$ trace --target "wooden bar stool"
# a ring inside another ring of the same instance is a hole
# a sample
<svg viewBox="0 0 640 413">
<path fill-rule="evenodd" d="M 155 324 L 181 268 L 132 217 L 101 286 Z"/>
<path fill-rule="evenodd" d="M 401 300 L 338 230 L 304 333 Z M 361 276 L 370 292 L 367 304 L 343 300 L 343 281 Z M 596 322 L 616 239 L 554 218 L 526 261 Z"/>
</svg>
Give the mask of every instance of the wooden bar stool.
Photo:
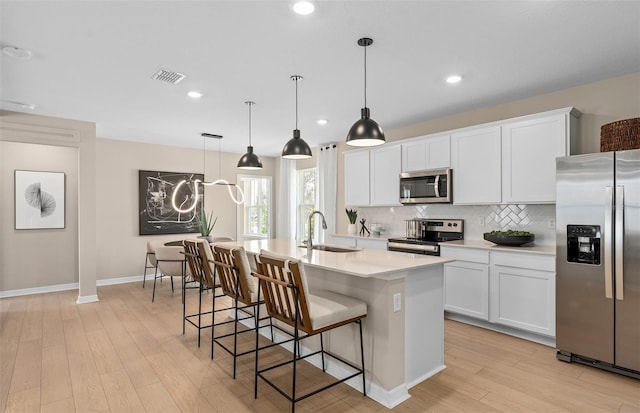
<svg viewBox="0 0 640 413">
<path fill-rule="evenodd" d="M 217 245 L 213 247 L 214 257 L 213 262 L 220 285 L 223 294 L 232 299 L 233 319 L 216 323 L 214 318 L 212 329 L 211 358 L 213 358 L 215 344 L 219 345 L 233 357 L 233 378 L 236 378 L 236 361 L 238 357 L 256 352 L 256 347 L 240 352 L 238 350 L 238 335 L 243 333 L 252 332 L 258 333 L 259 328 L 267 327 L 271 328 L 271 341 L 274 341 L 272 320 L 269 316 L 259 319 L 256 307 L 263 302 L 259 298 L 259 280 L 251 275 L 251 267 L 245 250 L 241 247 L 228 247 Z M 233 323 L 233 332 L 216 335 L 216 326 L 220 326 Z M 253 322 L 253 327 L 244 329 L 239 331 L 238 324 L 250 318 Z M 224 339 L 233 336 L 233 346 L 226 345 Z M 260 321 L 269 320 L 269 324 L 260 326 Z M 214 311 L 223 311 L 224 309 Z"/>
<path fill-rule="evenodd" d="M 362 375 L 364 396 L 366 396 L 364 353 L 362 334 L 362 320 L 367 314 L 366 303 L 344 295 L 324 290 L 309 292 L 303 266 L 298 260 L 276 257 L 262 252 L 257 261 L 257 270 L 254 274 L 260 281 L 261 289 L 268 314 L 273 318 L 293 328 L 293 353 L 291 359 L 261 369 L 258 359 L 260 351 L 256 351 L 255 366 L 254 398 L 257 398 L 258 386 L 258 379 L 262 379 L 291 402 L 291 411 L 295 412 L 295 403 L 354 377 Z M 322 370 L 326 372 L 325 356 L 329 356 L 347 366 L 356 372 L 300 396 L 296 392 L 296 369 L 298 361 L 318 354 L 322 355 Z M 322 333 L 355 322 L 359 327 L 361 358 L 361 366 L 356 365 L 331 352 L 325 350 L 322 337 Z M 293 364 L 292 375 L 292 385 L 290 394 L 282 388 L 267 378 L 264 373 L 290 364 Z M 315 335 L 320 335 L 320 350 L 304 355 L 300 354 L 300 341 Z"/>
</svg>

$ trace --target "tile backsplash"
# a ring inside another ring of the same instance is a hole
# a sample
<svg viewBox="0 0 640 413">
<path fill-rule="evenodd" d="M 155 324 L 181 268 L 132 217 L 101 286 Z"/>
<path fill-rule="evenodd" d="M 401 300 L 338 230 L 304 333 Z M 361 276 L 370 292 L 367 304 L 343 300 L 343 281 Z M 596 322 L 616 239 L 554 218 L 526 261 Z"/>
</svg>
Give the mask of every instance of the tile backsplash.
<svg viewBox="0 0 640 413">
<path fill-rule="evenodd" d="M 365 218 L 369 224 L 381 224 L 385 234 L 401 235 L 405 234 L 405 220 L 415 218 L 439 218 L 464 219 L 464 235 L 466 239 L 482 239 L 483 233 L 495 230 L 522 230 L 534 233 L 536 238 L 535 243 L 541 245 L 555 245 L 555 205 L 533 205 L 515 204 L 493 205 L 478 205 L 474 206 L 443 204 L 427 204 L 423 205 L 390 207 L 358 207 L 358 219 Z"/>
</svg>

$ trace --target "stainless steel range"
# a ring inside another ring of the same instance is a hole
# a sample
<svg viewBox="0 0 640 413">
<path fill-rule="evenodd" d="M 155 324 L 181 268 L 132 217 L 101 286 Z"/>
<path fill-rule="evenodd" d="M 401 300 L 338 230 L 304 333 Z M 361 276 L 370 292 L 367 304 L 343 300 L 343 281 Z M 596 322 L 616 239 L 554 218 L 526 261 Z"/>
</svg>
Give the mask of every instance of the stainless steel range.
<svg viewBox="0 0 640 413">
<path fill-rule="evenodd" d="M 400 238 L 392 238 L 388 239 L 387 248 L 390 251 L 396 251 L 427 255 L 431 255 L 440 256 L 440 251 L 439 243 L 444 242 L 464 239 L 464 220 L 460 219 L 417 219 L 406 220 L 406 237 Z"/>
</svg>

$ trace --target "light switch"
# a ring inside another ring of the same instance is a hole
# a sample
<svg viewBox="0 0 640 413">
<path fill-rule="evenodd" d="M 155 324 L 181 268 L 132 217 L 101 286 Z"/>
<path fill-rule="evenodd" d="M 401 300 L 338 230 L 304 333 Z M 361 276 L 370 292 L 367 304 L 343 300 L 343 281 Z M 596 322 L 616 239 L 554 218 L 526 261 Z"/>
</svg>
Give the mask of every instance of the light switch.
<svg viewBox="0 0 640 413">
<path fill-rule="evenodd" d="M 401 294 L 399 293 L 395 293 L 393 296 L 393 311 L 396 312 L 402 311 L 401 310 L 402 306 L 401 305 Z"/>
</svg>

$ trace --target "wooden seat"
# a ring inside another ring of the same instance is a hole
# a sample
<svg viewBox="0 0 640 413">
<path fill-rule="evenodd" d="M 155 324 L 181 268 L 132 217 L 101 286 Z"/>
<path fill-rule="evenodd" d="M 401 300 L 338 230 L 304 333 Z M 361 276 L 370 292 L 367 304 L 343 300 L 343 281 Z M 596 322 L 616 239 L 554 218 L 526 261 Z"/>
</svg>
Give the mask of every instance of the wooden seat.
<svg viewBox="0 0 640 413">
<path fill-rule="evenodd" d="M 263 302 L 259 298 L 259 284 L 258 279 L 252 276 L 250 263 L 244 248 L 218 245 L 213 247 L 214 257 L 213 261 L 222 293 L 232 299 L 233 319 L 216 323 L 214 318 L 212 329 L 211 357 L 213 358 L 215 344 L 219 345 L 233 357 L 233 378 L 236 378 L 236 361 L 238 357 L 255 352 L 256 347 L 240 352 L 238 350 L 238 335 L 243 333 L 252 332 L 258 333 L 257 328 L 271 327 L 271 338 L 273 342 L 273 327 L 268 316 L 258 320 L 258 312 L 255 307 Z M 216 335 L 216 326 L 220 326 L 233 323 L 233 332 Z M 252 326 L 239 331 L 239 322 L 252 319 Z M 233 345 L 229 346 L 224 342 L 226 337 L 233 337 Z M 260 321 L 269 320 L 269 324 L 260 326 Z"/>
<path fill-rule="evenodd" d="M 183 334 L 185 334 L 185 327 L 187 322 L 198 329 L 198 347 L 200 347 L 201 341 L 201 330 L 212 327 L 213 323 L 214 309 L 216 294 L 216 287 L 220 287 L 216 282 L 215 270 L 210 263 L 213 259 L 213 255 L 210 244 L 204 240 L 194 239 L 192 240 L 184 240 L 184 252 L 188 266 L 193 277 L 193 281 L 197 283 L 198 295 L 198 312 L 189 314 L 186 313 L 186 279 L 183 285 Z M 202 293 L 206 290 L 212 292 L 212 307 L 211 311 L 202 311 Z M 207 323 L 203 322 L 203 316 L 211 314 L 211 323 Z"/>
<path fill-rule="evenodd" d="M 293 328 L 293 347 L 291 360 L 266 367 L 259 367 L 259 350 L 256 354 L 255 363 L 255 380 L 254 397 L 257 398 L 258 386 L 258 379 L 262 379 L 284 396 L 291 402 L 291 411 L 295 412 L 295 403 L 303 399 L 362 374 L 363 393 L 366 397 L 363 341 L 362 336 L 362 320 L 367 314 L 366 303 L 344 295 L 325 290 L 309 292 L 306 276 L 301 261 L 279 257 L 262 252 L 257 261 L 257 270 L 254 274 L 260 281 L 261 289 L 267 311 L 271 317 Z M 319 354 L 321 356 L 322 370 L 326 372 L 325 354 L 356 371 L 323 387 L 300 395 L 296 394 L 296 365 L 299 360 Z M 359 327 L 361 359 L 361 365 L 357 366 L 334 353 L 324 350 L 323 332 L 347 325 L 355 322 Z M 264 373 L 287 365 L 293 363 L 291 392 L 289 393 L 268 379 Z M 300 354 L 300 341 L 318 334 L 320 338 L 320 350 L 303 355 Z"/>
</svg>

